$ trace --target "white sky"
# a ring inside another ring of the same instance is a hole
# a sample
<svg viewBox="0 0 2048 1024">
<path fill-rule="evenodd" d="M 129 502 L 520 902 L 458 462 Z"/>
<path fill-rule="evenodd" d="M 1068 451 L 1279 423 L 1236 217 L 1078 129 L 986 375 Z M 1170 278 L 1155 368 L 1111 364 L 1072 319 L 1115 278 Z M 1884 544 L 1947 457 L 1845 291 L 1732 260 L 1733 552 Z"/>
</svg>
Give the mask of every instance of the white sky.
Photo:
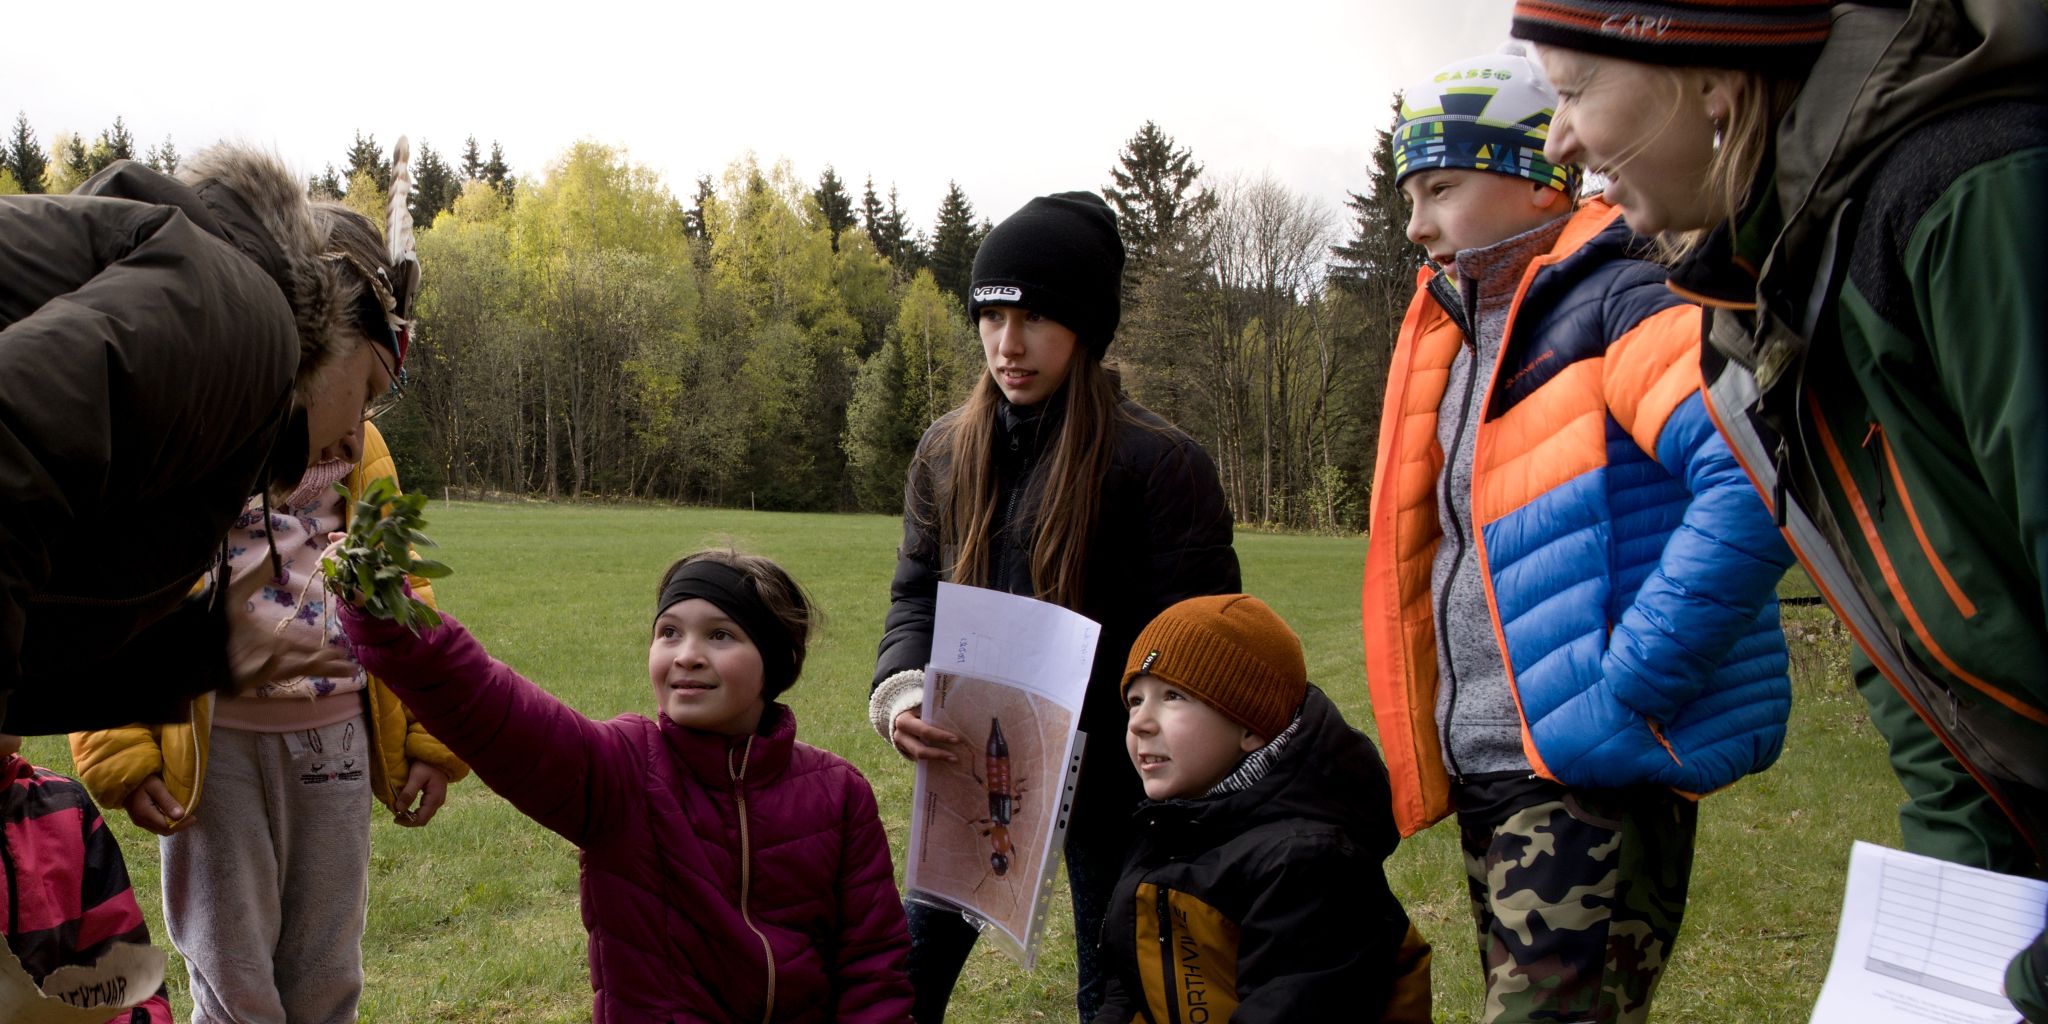
<svg viewBox="0 0 2048 1024">
<path fill-rule="evenodd" d="M 1180 0 L 1041 0 L 1005 5 L 917 0 L 858 3 L 642 4 L 597 0 L 545 4 L 414 2 L 354 5 L 230 2 L 167 6 L 116 0 L 92 4 L 20 3 L 5 15 L 6 58 L 0 60 L 0 123 L 23 111 L 45 147 L 60 130 L 93 137 L 122 115 L 140 154 L 169 134 L 184 154 L 224 137 L 271 146 L 305 174 L 340 161 L 358 128 L 388 147 L 400 133 L 426 141 L 453 163 L 467 135 L 501 142 L 516 173 L 536 176 L 579 137 L 623 147 L 687 201 L 697 175 L 714 174 L 751 149 L 765 165 L 786 157 L 807 182 L 832 163 L 855 197 L 870 173 L 883 196 L 893 180 L 909 217 L 926 231 L 950 177 L 962 185 L 980 216 L 998 221 L 1035 193 L 1102 187 L 1122 143 L 1149 117 L 1194 154 L 1212 176 L 1265 173 L 1336 208 L 1347 190 L 1363 190 L 1372 131 L 1385 127 L 1390 94 L 1449 61 L 1495 49 L 1507 36 L 1510 0 Z M 403 14 L 402 35 L 381 41 L 380 18 Z"/>
</svg>

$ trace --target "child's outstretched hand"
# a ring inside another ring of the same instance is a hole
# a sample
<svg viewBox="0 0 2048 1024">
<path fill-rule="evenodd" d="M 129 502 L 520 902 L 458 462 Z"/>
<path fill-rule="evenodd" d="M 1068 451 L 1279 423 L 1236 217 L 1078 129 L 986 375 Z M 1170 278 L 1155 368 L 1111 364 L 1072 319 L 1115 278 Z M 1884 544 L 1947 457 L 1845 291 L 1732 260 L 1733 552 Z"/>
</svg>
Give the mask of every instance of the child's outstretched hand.
<svg viewBox="0 0 2048 1024">
<path fill-rule="evenodd" d="M 416 556 L 416 549 L 435 546 L 421 530 L 426 524 L 422 511 L 427 500 L 424 494 L 401 495 L 389 479 L 371 480 L 360 497 L 353 496 L 344 484 L 335 487 L 352 506 L 349 527 L 322 561 L 328 590 L 372 617 L 393 620 L 417 634 L 421 628 L 437 626 L 441 619 L 431 607 L 411 595 L 405 577 L 440 578 L 452 572 L 446 564 Z"/>
<path fill-rule="evenodd" d="M 397 795 L 397 802 L 400 808 L 394 815 L 394 822 L 403 827 L 420 827 L 428 824 L 445 802 L 449 778 L 438 768 L 424 762 L 415 761 L 411 763 L 408 779 Z M 416 797 L 419 804 L 413 805 Z"/>
</svg>

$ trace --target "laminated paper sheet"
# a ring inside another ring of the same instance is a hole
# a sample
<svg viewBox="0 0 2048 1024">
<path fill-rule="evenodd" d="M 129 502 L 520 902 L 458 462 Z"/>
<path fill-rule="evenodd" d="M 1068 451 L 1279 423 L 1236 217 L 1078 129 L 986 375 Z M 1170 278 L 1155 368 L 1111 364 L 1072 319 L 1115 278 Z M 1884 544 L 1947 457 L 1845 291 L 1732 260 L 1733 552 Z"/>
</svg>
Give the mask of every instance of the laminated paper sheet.
<svg viewBox="0 0 2048 1024">
<path fill-rule="evenodd" d="M 1071 794 L 1085 740 L 1076 729 L 1100 630 L 1096 623 L 1059 606 L 993 591 L 941 583 L 937 602 L 932 659 L 927 674 L 923 718 L 965 738 L 958 762 L 919 761 L 905 881 L 911 900 L 962 912 L 1027 968 L 1034 962 Z"/>
</svg>

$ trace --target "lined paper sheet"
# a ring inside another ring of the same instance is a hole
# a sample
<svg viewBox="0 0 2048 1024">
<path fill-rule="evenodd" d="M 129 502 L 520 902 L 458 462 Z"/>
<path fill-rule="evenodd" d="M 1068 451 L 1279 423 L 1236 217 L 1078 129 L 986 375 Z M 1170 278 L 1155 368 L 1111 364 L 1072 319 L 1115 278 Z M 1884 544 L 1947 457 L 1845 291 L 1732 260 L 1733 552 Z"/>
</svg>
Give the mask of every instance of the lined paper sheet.
<svg viewBox="0 0 2048 1024">
<path fill-rule="evenodd" d="M 2048 883 L 1991 872 L 1857 841 L 1853 849 L 1842 917 L 1830 970 L 1811 1021 L 1816 1024 L 2009 1024 L 2019 1017 L 2001 990 L 2008 961 L 2042 932 L 2048 912 Z"/>
</svg>

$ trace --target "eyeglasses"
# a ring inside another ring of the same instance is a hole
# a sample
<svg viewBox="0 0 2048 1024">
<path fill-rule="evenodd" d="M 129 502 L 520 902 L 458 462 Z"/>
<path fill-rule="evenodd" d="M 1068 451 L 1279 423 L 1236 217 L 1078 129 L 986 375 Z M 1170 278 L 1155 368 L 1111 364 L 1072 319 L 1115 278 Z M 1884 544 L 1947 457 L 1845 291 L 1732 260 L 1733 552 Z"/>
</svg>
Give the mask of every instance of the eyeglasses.
<svg viewBox="0 0 2048 1024">
<path fill-rule="evenodd" d="M 375 356 L 388 375 L 391 383 L 385 393 L 370 400 L 364 407 L 363 419 L 374 420 L 392 409 L 403 399 L 408 379 L 402 369 L 394 369 L 390 357 L 381 343 L 373 340 L 368 342 Z"/>
</svg>

